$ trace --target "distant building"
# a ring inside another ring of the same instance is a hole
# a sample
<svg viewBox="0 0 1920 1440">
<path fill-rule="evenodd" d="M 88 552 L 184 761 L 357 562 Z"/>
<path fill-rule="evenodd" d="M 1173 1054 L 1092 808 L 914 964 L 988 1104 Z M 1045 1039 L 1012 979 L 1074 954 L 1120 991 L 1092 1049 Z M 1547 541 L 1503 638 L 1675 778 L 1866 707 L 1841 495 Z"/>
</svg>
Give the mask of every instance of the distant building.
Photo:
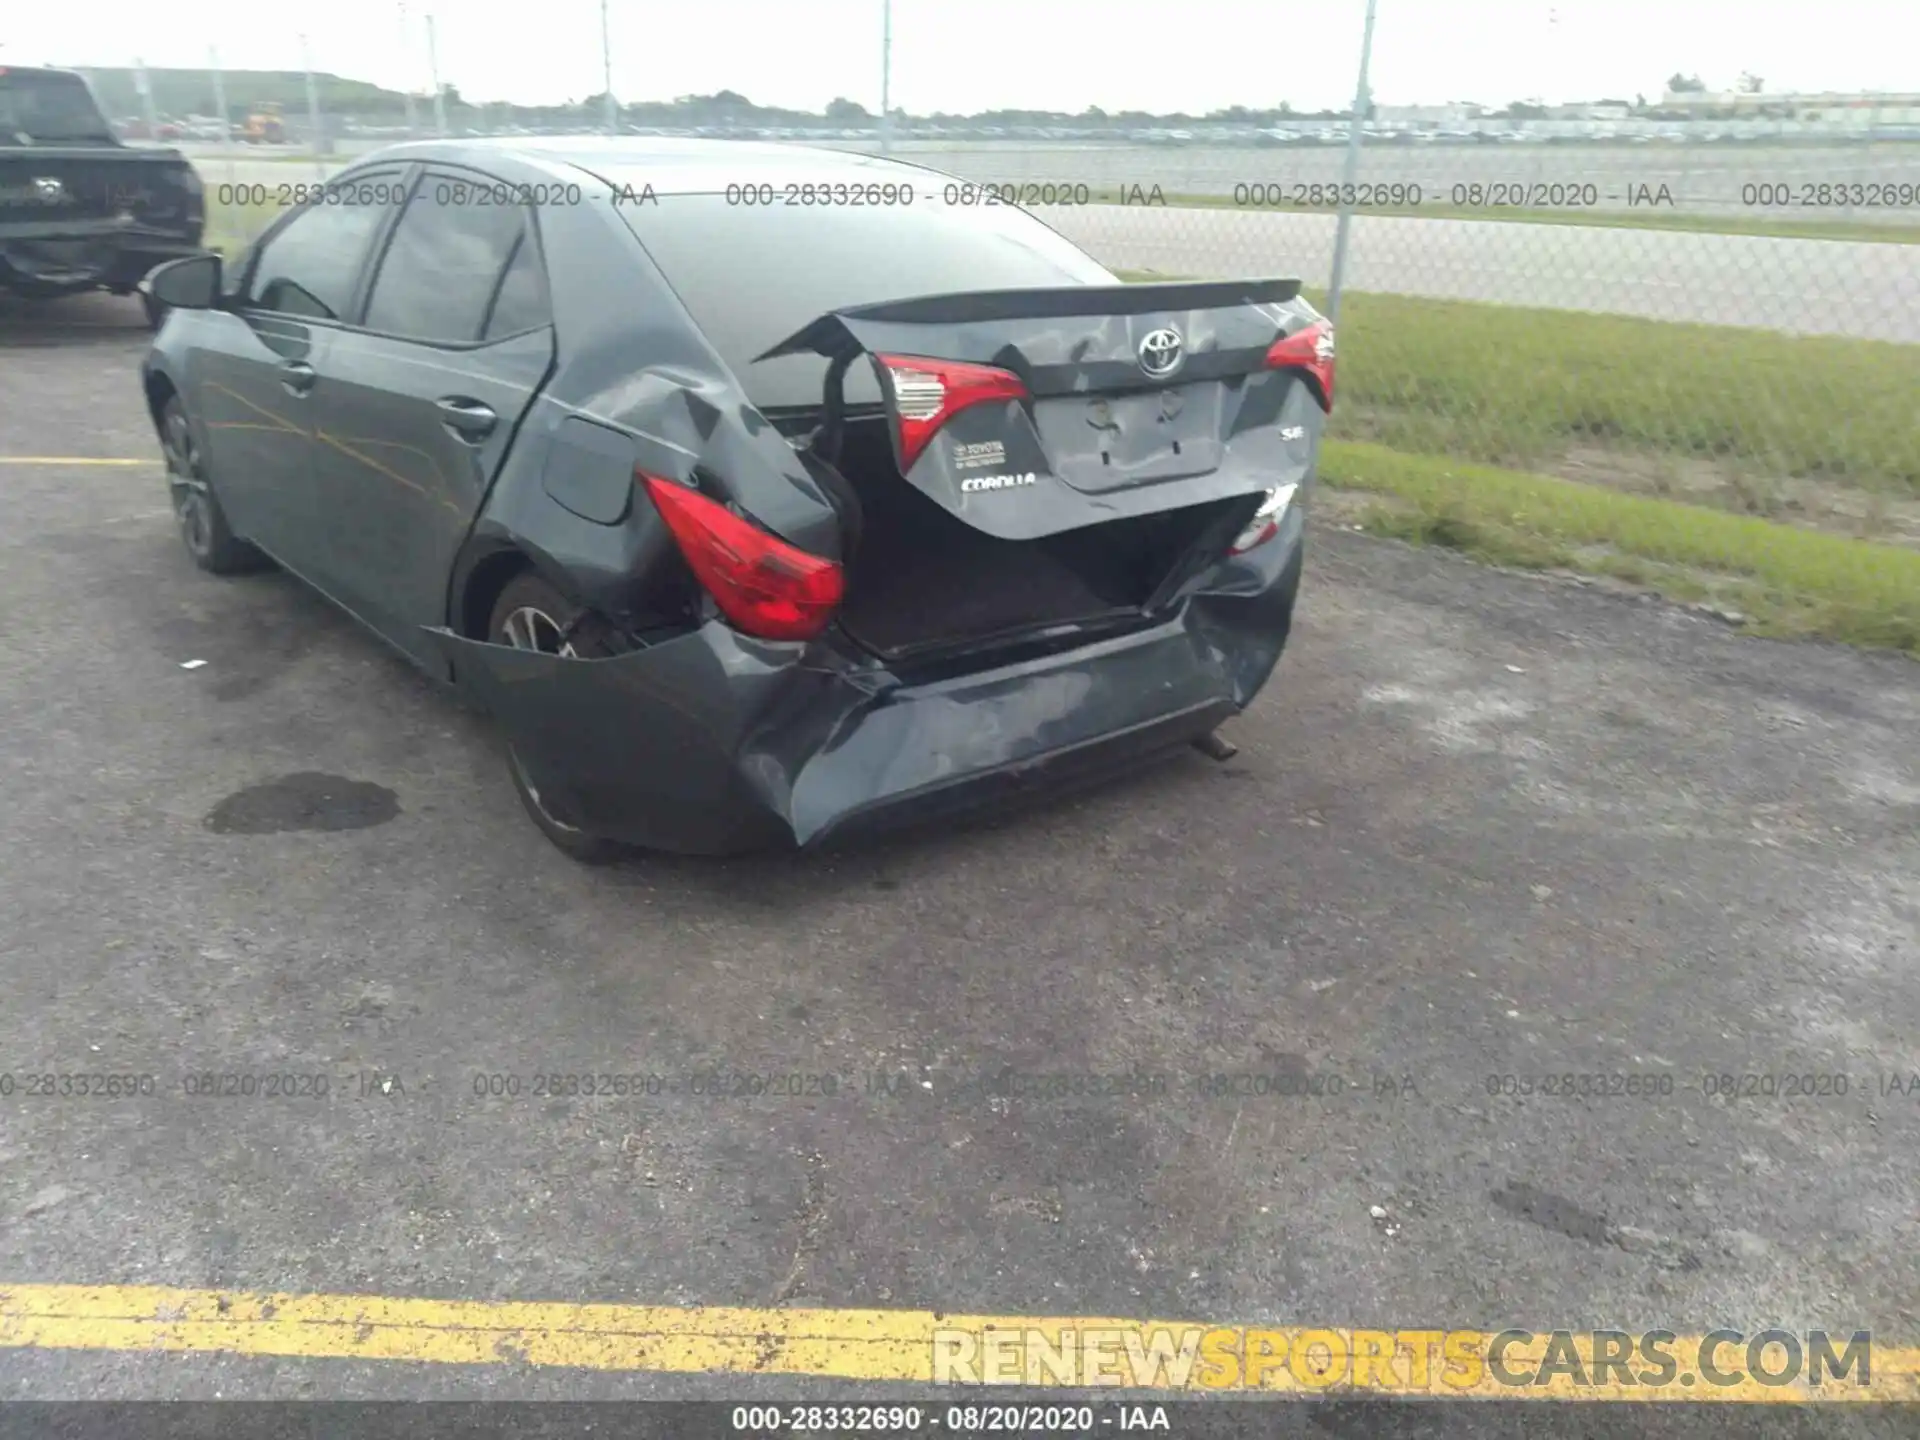
<svg viewBox="0 0 1920 1440">
<path fill-rule="evenodd" d="M 1875 125 L 1920 125 L 1920 93 L 1861 93 L 1669 92 L 1661 96 L 1660 108 L 1697 117 L 1771 119 L 1791 120 L 1813 125 L 1865 129 Z"/>
<path fill-rule="evenodd" d="M 1631 115 L 1632 106 L 1622 103 L 1603 103 L 1582 102 L 1547 106 L 1547 117 L 1555 119 L 1605 121 L 1619 121 L 1627 119 Z"/>
<path fill-rule="evenodd" d="M 1445 104 L 1393 106 L 1379 104 L 1374 109 L 1373 120 L 1376 125 L 1397 128 L 1438 127 L 1458 126 L 1481 116 L 1484 106 L 1467 102 L 1450 102 Z"/>
</svg>

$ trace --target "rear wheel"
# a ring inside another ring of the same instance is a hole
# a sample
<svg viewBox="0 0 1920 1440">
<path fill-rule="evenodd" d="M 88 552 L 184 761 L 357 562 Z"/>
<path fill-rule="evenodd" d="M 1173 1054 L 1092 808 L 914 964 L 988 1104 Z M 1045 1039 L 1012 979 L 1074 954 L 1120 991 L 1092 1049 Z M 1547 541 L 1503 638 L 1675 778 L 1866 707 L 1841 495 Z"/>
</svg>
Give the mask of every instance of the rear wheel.
<svg viewBox="0 0 1920 1440">
<path fill-rule="evenodd" d="M 598 658 L 614 653 L 589 616 L 583 624 L 583 611 L 540 575 L 526 572 L 510 581 L 495 603 L 487 628 L 490 643 L 572 658 Z M 554 845 L 577 861 L 587 864 L 607 864 L 628 852 L 623 845 L 588 833 L 534 786 L 517 751 L 508 744 L 509 769 L 514 788 L 531 819 Z"/>
<path fill-rule="evenodd" d="M 265 567 L 266 557 L 254 547 L 234 536 L 210 483 L 205 462 L 179 396 L 167 400 L 161 420 L 162 443 L 172 504 L 182 540 L 197 566 L 211 573 L 223 575 L 242 573 Z"/>
</svg>

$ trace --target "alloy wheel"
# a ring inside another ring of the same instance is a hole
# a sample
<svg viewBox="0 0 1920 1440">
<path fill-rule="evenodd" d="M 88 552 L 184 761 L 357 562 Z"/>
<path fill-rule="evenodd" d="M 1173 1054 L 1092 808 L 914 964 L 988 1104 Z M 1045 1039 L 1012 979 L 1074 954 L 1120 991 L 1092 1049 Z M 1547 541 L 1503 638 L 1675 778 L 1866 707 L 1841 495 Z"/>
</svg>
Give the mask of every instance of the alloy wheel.
<svg viewBox="0 0 1920 1440">
<path fill-rule="evenodd" d="M 213 531 L 209 491 L 201 466 L 198 451 L 185 414 L 176 408 L 168 416 L 163 446 L 173 509 L 185 543 L 194 556 L 207 556 L 212 543 Z"/>
<path fill-rule="evenodd" d="M 571 641 L 566 638 L 566 631 L 557 621 L 540 609 L 530 606 L 523 606 L 509 612 L 502 625 L 503 637 L 509 646 L 567 658 L 578 658 Z"/>
<path fill-rule="evenodd" d="M 550 616 L 536 607 L 522 606 L 509 612 L 501 626 L 503 640 L 511 647 L 567 658 L 577 658 L 573 645 L 567 640 L 564 628 Z M 542 817 L 557 829 L 577 833 L 579 828 L 557 817 L 548 806 L 533 783 L 518 755 L 510 750 L 509 757 L 519 783 Z"/>
</svg>

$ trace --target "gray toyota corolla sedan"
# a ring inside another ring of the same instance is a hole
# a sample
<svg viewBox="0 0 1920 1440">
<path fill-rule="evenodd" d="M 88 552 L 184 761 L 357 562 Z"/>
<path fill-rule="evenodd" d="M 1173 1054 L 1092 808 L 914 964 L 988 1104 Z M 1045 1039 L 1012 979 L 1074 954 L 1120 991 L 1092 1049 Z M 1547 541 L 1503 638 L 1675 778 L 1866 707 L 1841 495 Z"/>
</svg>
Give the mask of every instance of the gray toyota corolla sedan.
<svg viewBox="0 0 1920 1440">
<path fill-rule="evenodd" d="M 206 255 L 160 267 L 146 286 L 170 311 L 142 371 L 188 552 L 214 574 L 276 561 L 493 714 L 506 737 L 511 778 L 536 824 L 568 854 L 597 861 L 632 846 L 702 853 L 799 844 L 1102 776 L 1183 744 L 1230 755 L 1214 729 L 1256 697 L 1284 648 L 1300 580 L 1303 512 L 1334 379 L 1333 332 L 1288 278 L 1127 285 L 1023 209 L 916 165 L 796 147 L 646 138 L 409 143 L 360 160 L 231 263 Z"/>
</svg>

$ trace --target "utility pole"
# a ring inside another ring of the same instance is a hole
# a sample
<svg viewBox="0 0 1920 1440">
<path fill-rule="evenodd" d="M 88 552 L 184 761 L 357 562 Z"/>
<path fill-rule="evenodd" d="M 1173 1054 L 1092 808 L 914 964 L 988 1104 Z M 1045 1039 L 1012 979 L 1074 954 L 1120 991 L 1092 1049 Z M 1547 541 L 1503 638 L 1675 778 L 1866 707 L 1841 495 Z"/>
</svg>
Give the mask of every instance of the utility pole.
<svg viewBox="0 0 1920 1440">
<path fill-rule="evenodd" d="M 883 18 L 883 31 L 881 93 L 880 140 L 882 153 L 891 153 L 892 121 L 890 98 L 891 38 L 891 0 L 882 0 Z"/>
<path fill-rule="evenodd" d="M 1344 202 L 1353 194 L 1359 172 L 1364 120 L 1371 107 L 1369 80 L 1370 54 L 1375 22 L 1376 0 L 1367 0 L 1358 77 L 1343 174 L 1342 195 Z M 1343 286 L 1353 209 L 1352 203 L 1342 203 L 1339 210 L 1328 298 L 1328 318 L 1337 325 L 1340 300 Z"/>
<path fill-rule="evenodd" d="M 224 83 L 217 47 L 209 47 L 208 56 L 211 80 L 214 93 L 216 109 L 220 122 L 220 139 L 223 149 L 230 149 L 232 145 L 232 129 Z"/>
<path fill-rule="evenodd" d="M 142 59 L 135 57 L 136 82 L 143 106 L 143 115 L 147 129 L 147 137 L 150 142 L 158 141 L 160 127 L 149 75 Z"/>
<path fill-rule="evenodd" d="M 316 159 L 328 153 L 330 149 L 323 129 L 316 83 L 313 73 L 306 34 L 300 34 L 299 41 L 303 65 L 308 111 L 310 148 Z"/>
<path fill-rule="evenodd" d="M 619 108 L 614 96 L 611 78 L 611 60 L 608 0 L 601 0 L 600 9 L 603 61 L 603 97 L 606 133 L 613 135 L 619 133 Z"/>
<path fill-rule="evenodd" d="M 435 17 L 431 14 L 426 17 L 426 28 L 436 130 L 439 138 L 445 138 L 448 132 L 444 91 L 440 79 L 437 61 L 437 43 Z"/>
<path fill-rule="evenodd" d="M 418 131 L 413 81 L 417 74 L 410 69 L 416 52 L 412 50 L 408 25 L 406 4 L 402 0 L 398 6 L 400 29 L 400 56 L 403 69 L 403 85 L 406 131 L 409 139 L 417 139 Z"/>
</svg>

